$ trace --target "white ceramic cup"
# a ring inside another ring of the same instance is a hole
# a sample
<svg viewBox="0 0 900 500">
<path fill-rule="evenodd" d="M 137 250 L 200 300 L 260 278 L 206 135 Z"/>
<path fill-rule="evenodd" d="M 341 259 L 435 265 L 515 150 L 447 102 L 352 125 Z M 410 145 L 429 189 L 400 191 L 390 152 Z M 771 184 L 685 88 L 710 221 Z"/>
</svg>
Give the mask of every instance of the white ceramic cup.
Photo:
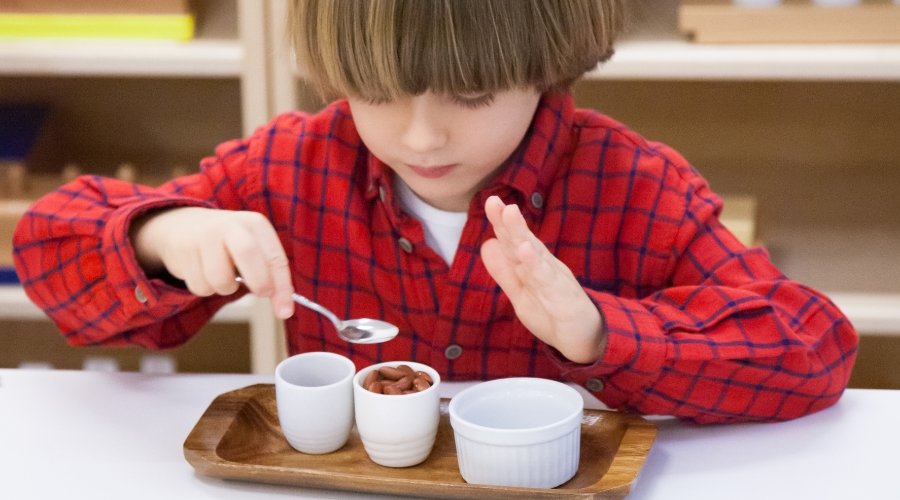
<svg viewBox="0 0 900 500">
<path fill-rule="evenodd" d="M 348 439 L 353 424 L 354 408 L 352 383 L 356 368 L 351 360 L 341 355 L 325 352 L 310 352 L 289 357 L 278 364 L 275 371 L 276 401 L 279 421 L 284 435 L 291 446 L 301 452 L 311 454 L 330 453 L 342 447 Z"/>
<path fill-rule="evenodd" d="M 361 440 L 368 455 L 373 462 L 387 467 L 407 467 L 421 463 L 428 457 L 435 442 L 439 421 L 440 397 L 439 393 L 440 377 L 436 371 L 427 365 L 408 361 L 392 361 L 376 364 L 360 370 L 354 378 L 353 386 L 355 401 L 356 426 Z M 397 367 L 402 364 L 406 364 L 415 371 L 426 372 L 434 382 L 431 387 L 421 392 L 399 395 L 387 395 L 370 392 L 361 385 L 368 373 L 383 366 Z"/>
</svg>

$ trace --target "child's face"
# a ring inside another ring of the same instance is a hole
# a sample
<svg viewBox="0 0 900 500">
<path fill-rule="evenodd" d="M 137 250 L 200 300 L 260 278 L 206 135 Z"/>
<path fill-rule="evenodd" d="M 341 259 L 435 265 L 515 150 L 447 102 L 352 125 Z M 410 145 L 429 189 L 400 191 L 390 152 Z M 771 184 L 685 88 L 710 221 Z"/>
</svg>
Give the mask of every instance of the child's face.
<svg viewBox="0 0 900 500">
<path fill-rule="evenodd" d="M 422 200 L 439 209 L 461 212 L 467 211 L 472 198 L 521 142 L 531 122 L 540 97 L 537 89 L 515 89 L 496 93 L 491 96 L 465 96 L 465 100 L 429 92 L 384 103 L 372 103 L 356 98 L 349 98 L 350 108 L 360 137 L 372 153 L 391 168 Z"/>
</svg>

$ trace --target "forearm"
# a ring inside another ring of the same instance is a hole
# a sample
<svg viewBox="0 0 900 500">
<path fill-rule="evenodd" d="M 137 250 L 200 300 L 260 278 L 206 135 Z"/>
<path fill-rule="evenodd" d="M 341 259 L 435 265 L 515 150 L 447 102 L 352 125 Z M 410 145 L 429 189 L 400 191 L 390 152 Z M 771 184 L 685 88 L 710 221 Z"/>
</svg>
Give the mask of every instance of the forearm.
<svg viewBox="0 0 900 500">
<path fill-rule="evenodd" d="M 803 286 L 785 280 L 772 283 L 757 282 L 751 287 L 772 289 L 772 294 L 760 294 L 752 290 L 724 287 L 680 287 L 660 292 L 643 300 L 631 300 L 600 293 L 592 294 L 604 314 L 609 342 L 603 357 L 591 365 L 581 366 L 563 363 L 568 378 L 582 384 L 593 378 L 604 381 L 604 388 L 595 394 L 611 406 L 647 414 L 667 414 L 704 423 L 756 420 L 768 421 L 795 418 L 827 407 L 837 400 L 846 386 L 856 353 L 857 337 L 849 323 L 827 299 Z"/>
<path fill-rule="evenodd" d="M 36 202 L 18 224 L 14 239 L 16 267 L 26 293 L 59 327 L 70 343 L 79 345 L 135 343 L 149 347 L 164 347 L 173 341 L 159 335 L 187 336 L 189 332 L 170 331 L 168 334 L 152 325 L 196 306 L 197 299 L 186 292 L 149 280 L 135 260 L 127 229 L 132 219 L 145 211 L 173 205 L 202 204 L 199 200 L 175 197 L 158 191 L 108 179 L 82 177 Z"/>
</svg>

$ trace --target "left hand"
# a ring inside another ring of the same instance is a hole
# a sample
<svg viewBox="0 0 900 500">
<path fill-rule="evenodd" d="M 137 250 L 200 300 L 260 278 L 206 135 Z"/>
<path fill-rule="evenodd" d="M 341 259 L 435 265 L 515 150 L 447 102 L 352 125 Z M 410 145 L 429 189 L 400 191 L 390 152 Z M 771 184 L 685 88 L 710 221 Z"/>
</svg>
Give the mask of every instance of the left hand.
<svg viewBox="0 0 900 500">
<path fill-rule="evenodd" d="M 590 363 L 599 358 L 605 348 L 606 340 L 602 333 L 602 320 L 599 311 L 567 266 L 550 253 L 544 244 L 532 233 L 517 206 L 504 204 L 498 196 L 490 196 L 485 205 L 486 214 L 493 227 L 496 237 L 485 242 L 481 249 L 481 256 L 488 271 L 509 298 L 519 319 L 532 334 L 556 349 L 569 360 L 579 363 Z"/>
</svg>

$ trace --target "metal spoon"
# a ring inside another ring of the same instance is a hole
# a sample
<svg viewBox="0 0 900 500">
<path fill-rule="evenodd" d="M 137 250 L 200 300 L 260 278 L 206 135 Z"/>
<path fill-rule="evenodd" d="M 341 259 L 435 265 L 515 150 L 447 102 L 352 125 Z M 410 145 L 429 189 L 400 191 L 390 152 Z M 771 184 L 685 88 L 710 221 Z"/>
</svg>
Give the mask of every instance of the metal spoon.
<svg viewBox="0 0 900 500">
<path fill-rule="evenodd" d="M 340 338 L 349 343 L 366 344 L 371 344 L 385 342 L 394 338 L 400 332 L 398 327 L 384 321 L 366 318 L 345 320 L 341 320 L 327 308 L 296 293 L 292 293 L 292 299 L 299 304 L 320 313 L 329 319 L 335 327 Z M 235 278 L 238 283 L 245 283 L 241 276 Z"/>
</svg>

